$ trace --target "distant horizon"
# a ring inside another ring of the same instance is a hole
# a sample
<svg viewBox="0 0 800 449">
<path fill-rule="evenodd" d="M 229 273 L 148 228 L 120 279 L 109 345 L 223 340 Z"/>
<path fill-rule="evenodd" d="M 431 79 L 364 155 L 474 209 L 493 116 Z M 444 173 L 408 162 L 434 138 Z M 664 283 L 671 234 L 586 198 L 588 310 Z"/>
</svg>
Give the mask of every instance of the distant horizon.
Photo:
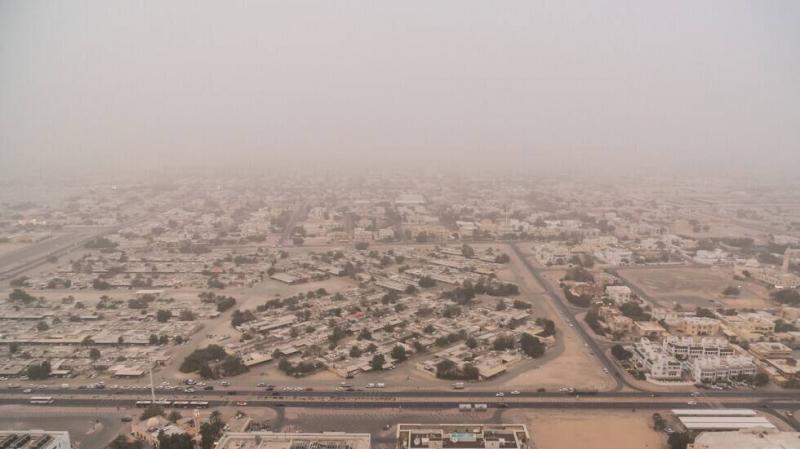
<svg viewBox="0 0 800 449">
<path fill-rule="evenodd" d="M 501 7 L 477 1 L 382 4 L 361 1 L 292 3 L 266 2 L 246 4 L 176 0 L 164 3 L 80 1 L 67 5 L 14 0 L 0 3 L 0 175 L 50 177 L 63 173 L 135 172 L 148 166 L 265 167 L 338 170 L 436 167 L 468 171 L 487 169 L 602 175 L 794 176 L 800 163 L 800 3 L 730 1 L 588 4 L 510 2 Z"/>
</svg>

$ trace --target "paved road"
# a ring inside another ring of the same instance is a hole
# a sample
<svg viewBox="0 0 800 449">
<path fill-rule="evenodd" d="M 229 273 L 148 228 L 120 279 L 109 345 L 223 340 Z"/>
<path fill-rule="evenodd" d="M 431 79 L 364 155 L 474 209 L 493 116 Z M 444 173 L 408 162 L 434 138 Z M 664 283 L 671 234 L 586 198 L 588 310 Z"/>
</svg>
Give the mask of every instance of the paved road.
<svg viewBox="0 0 800 449">
<path fill-rule="evenodd" d="M 598 401 L 567 399 L 559 401 L 538 401 L 534 400 L 498 401 L 464 400 L 459 401 L 445 400 L 394 400 L 380 399 L 355 401 L 351 400 L 301 400 L 297 398 L 279 399 L 248 399 L 244 404 L 242 399 L 228 399 L 216 398 L 207 400 L 210 407 L 228 406 L 247 407 L 288 407 L 311 408 L 406 408 L 433 409 L 456 408 L 463 403 L 485 403 L 492 408 L 561 409 L 637 409 L 714 408 L 719 404 L 700 403 L 690 407 L 686 402 L 677 400 L 643 401 L 606 400 Z M 82 398 L 56 398 L 54 405 L 82 407 L 130 407 L 135 405 L 135 400 L 128 398 Z M 756 398 L 745 398 L 737 401 L 726 402 L 725 405 L 734 407 L 773 410 L 800 410 L 800 402 L 789 400 L 763 400 Z M 28 398 L 7 398 L 0 398 L 0 404 L 29 404 Z"/>
<path fill-rule="evenodd" d="M 584 341 L 608 372 L 613 373 L 613 377 L 615 384 L 614 390 L 619 390 L 626 386 L 635 390 L 640 390 L 640 388 L 630 383 L 625 379 L 625 375 L 617 365 L 607 357 L 604 351 L 577 320 L 573 311 L 560 296 L 560 292 L 554 291 L 553 287 L 541 276 L 541 271 L 532 265 L 526 257 L 520 250 L 517 243 L 513 243 L 509 245 L 523 263 L 523 265 L 529 272 L 545 290 L 546 294 L 555 305 L 562 315 L 570 317 L 569 320 L 574 323 L 573 328 Z"/>
<path fill-rule="evenodd" d="M 417 398 L 487 398 L 498 399 L 495 391 L 478 390 L 420 390 L 398 391 L 376 389 L 357 391 L 324 390 L 302 391 L 268 391 L 264 388 L 256 389 L 245 387 L 239 388 L 234 386 L 210 391 L 203 390 L 187 393 L 182 390 L 170 390 L 156 389 L 157 397 L 185 397 L 194 400 L 210 400 L 233 396 L 244 399 L 275 395 L 287 398 L 317 398 L 334 397 L 338 399 L 355 399 L 368 397 Z M 779 391 L 735 391 L 701 390 L 697 392 L 662 392 L 654 393 L 642 391 L 584 391 L 578 390 L 573 393 L 550 391 L 543 392 L 533 391 L 521 391 L 513 396 L 506 389 L 504 398 L 537 398 L 541 399 L 572 398 L 577 394 L 589 398 L 599 398 L 620 400 L 643 399 L 664 400 L 678 398 L 686 400 L 696 394 L 698 399 L 739 400 L 785 400 L 800 403 L 800 391 L 795 390 Z M 35 389 L 30 393 L 23 393 L 22 389 L 0 388 L 0 397 L 7 396 L 79 396 L 102 397 L 129 396 L 133 397 L 140 396 L 146 398 L 150 396 L 150 388 L 144 386 L 134 389 Z"/>
<path fill-rule="evenodd" d="M 90 228 L 77 230 L 71 233 L 52 238 L 4 255 L 0 259 L 0 280 L 10 279 L 21 274 L 46 262 L 48 258 L 52 256 L 59 257 L 67 252 L 80 247 L 93 238 L 108 233 L 112 228 Z"/>
</svg>

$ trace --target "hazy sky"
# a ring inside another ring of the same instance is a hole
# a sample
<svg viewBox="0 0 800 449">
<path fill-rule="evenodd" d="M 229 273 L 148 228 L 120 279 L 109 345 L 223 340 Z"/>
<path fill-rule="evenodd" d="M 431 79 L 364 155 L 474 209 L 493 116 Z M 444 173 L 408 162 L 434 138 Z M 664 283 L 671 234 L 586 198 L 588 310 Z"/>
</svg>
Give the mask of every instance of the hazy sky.
<svg viewBox="0 0 800 449">
<path fill-rule="evenodd" d="M 513 1 L 253 1 L 61 1 L 3 0 L 0 4 L 0 171 L 8 174 L 33 169 L 43 173 L 59 170 L 183 163 L 196 166 L 214 163 L 271 166 L 276 163 L 319 166 L 428 163 L 449 166 L 507 166 L 536 172 L 578 170 L 659 171 L 677 170 L 770 173 L 800 171 L 800 1 Z"/>
</svg>

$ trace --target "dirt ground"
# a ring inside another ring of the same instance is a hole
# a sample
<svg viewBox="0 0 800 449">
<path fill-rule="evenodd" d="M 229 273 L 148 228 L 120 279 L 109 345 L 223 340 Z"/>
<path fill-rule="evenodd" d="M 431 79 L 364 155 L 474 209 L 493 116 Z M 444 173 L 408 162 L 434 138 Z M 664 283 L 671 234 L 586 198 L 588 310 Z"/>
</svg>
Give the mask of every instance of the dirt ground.
<svg viewBox="0 0 800 449">
<path fill-rule="evenodd" d="M 640 288 L 654 301 L 665 307 L 670 307 L 676 302 L 687 308 L 699 307 L 762 308 L 769 307 L 768 291 L 760 286 L 734 280 L 732 270 L 722 267 L 686 267 L 680 268 L 646 269 L 627 269 L 619 271 L 620 275 Z M 737 297 L 727 298 L 722 296 L 720 292 L 729 286 L 741 286 L 741 294 Z"/>
<path fill-rule="evenodd" d="M 522 413 L 522 417 L 516 416 L 514 422 L 525 422 L 537 449 L 661 449 L 666 447 L 665 437 L 651 428 L 651 413 L 636 412 L 588 411 L 531 411 Z M 508 412 L 509 418 L 516 412 Z"/>
<path fill-rule="evenodd" d="M 548 350 L 553 358 L 542 364 L 535 366 L 516 376 L 509 378 L 505 385 L 525 389 L 545 388 L 549 390 L 566 386 L 582 389 L 594 389 L 603 390 L 611 388 L 614 383 L 610 376 L 603 373 L 601 364 L 588 350 L 574 328 L 569 327 L 564 318 L 543 294 L 545 290 L 527 271 L 522 262 L 509 248 L 508 253 L 512 255 L 512 267 L 517 282 L 526 294 L 534 298 L 546 317 L 555 321 L 558 334 L 558 345 Z M 542 275 L 556 286 L 564 272 L 546 272 Z M 532 260 L 532 256 L 528 256 L 528 260 Z"/>
</svg>

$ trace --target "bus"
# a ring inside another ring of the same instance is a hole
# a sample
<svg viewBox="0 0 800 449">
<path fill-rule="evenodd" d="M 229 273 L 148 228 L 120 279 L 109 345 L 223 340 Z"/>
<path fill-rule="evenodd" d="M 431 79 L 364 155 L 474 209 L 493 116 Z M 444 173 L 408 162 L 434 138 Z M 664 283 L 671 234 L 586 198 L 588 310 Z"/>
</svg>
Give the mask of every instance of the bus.
<svg viewBox="0 0 800 449">
<path fill-rule="evenodd" d="M 33 396 L 30 400 L 30 404 L 41 405 L 47 405 L 55 403 L 53 397 L 49 396 Z"/>
<path fill-rule="evenodd" d="M 140 401 L 136 401 L 136 407 L 138 407 L 142 408 L 147 407 L 151 405 L 151 401 L 147 400 L 138 400 Z"/>
<path fill-rule="evenodd" d="M 208 408 L 209 406 L 209 402 L 207 401 L 190 401 L 190 403 L 189 403 L 191 407 L 200 408 Z"/>
</svg>

